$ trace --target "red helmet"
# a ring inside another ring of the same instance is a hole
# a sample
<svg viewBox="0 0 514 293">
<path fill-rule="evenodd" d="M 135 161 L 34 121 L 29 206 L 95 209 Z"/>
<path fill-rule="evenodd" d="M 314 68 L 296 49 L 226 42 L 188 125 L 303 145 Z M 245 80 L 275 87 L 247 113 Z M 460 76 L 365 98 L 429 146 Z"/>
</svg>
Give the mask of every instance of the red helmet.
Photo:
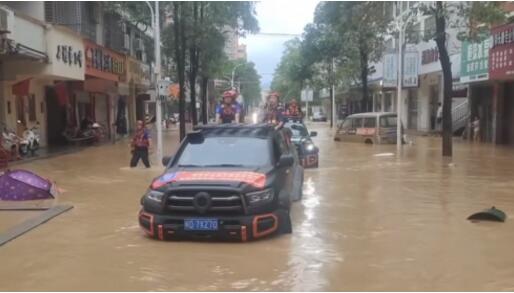
<svg viewBox="0 0 514 293">
<path fill-rule="evenodd" d="M 237 96 L 237 92 L 233 90 L 227 90 L 229 91 L 225 91 L 223 94 L 223 98 L 228 97 L 232 98 L 236 98 Z"/>
</svg>

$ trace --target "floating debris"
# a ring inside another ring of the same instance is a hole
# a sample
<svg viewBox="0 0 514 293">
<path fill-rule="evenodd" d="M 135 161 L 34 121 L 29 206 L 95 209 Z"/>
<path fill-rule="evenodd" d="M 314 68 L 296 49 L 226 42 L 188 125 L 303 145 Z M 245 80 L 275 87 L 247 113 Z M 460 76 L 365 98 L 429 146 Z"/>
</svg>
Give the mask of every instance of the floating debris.
<svg viewBox="0 0 514 293">
<path fill-rule="evenodd" d="M 497 209 L 493 206 L 492 208 L 484 210 L 480 212 L 473 214 L 467 218 L 468 220 L 477 221 L 491 221 L 504 222 L 506 218 L 506 214 L 502 211 L 498 209 Z"/>
</svg>

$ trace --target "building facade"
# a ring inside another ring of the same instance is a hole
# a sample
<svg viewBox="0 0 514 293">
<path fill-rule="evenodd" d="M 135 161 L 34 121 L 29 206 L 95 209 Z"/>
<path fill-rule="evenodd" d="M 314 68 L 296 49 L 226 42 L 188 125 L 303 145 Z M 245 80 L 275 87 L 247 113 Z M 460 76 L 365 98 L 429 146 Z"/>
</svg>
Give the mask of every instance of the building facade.
<svg viewBox="0 0 514 293">
<path fill-rule="evenodd" d="M 0 73 L 0 122 L 8 128 L 15 130 L 20 134 L 23 128 L 39 125 L 42 145 L 59 145 L 67 143 L 63 133 L 70 129 L 77 129 L 85 118 L 89 118 L 105 126 L 109 138 L 125 134 L 134 129 L 138 108 L 137 97 L 142 97 L 150 87 L 151 64 L 153 57 L 152 40 L 148 34 L 110 10 L 100 2 L 57 2 L 48 1 L 44 2 L 2 2 L 0 8 L 1 23 L 5 26 L 1 30 Z"/>
</svg>

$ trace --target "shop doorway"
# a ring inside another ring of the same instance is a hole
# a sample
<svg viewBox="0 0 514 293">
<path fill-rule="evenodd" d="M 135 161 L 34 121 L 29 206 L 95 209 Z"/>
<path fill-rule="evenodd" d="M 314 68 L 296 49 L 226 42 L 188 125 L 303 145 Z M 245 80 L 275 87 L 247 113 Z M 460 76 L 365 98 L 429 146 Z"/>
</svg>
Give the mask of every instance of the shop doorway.
<svg viewBox="0 0 514 293">
<path fill-rule="evenodd" d="M 417 129 L 418 109 L 418 102 L 417 91 L 415 90 L 409 90 L 408 93 L 408 128 L 411 129 Z"/>
<path fill-rule="evenodd" d="M 429 95 L 430 104 L 430 127 L 432 131 L 436 130 L 437 124 L 436 126 L 436 121 L 437 109 L 438 111 L 440 101 L 439 96 L 439 85 L 431 85 L 429 88 L 430 97 Z"/>
<path fill-rule="evenodd" d="M 51 146 L 62 145 L 67 144 L 62 134 L 65 130 L 65 127 L 67 122 L 66 115 L 66 109 L 59 104 L 59 100 L 55 91 L 53 87 L 47 87 L 45 90 L 47 129 L 48 145 Z"/>
<path fill-rule="evenodd" d="M 509 98 L 514 94 L 514 83 L 508 83 L 505 87 L 505 93 L 503 98 L 504 102 L 504 112 L 502 124 L 503 124 L 503 143 L 507 144 L 512 145 L 514 144 L 514 104 L 513 99 Z"/>
</svg>

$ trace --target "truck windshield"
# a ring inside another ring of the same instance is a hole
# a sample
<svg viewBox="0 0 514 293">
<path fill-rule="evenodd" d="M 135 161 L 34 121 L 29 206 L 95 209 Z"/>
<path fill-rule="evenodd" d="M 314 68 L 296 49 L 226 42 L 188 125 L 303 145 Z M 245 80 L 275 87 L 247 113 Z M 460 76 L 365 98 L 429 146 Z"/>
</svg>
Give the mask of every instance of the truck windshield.
<svg viewBox="0 0 514 293">
<path fill-rule="evenodd" d="M 250 166 L 265 166 L 271 164 L 270 150 L 267 139 L 248 137 L 206 137 L 201 144 L 193 144 L 189 143 L 182 152 L 178 161 L 178 166 L 199 167 L 227 167 Z"/>
</svg>

